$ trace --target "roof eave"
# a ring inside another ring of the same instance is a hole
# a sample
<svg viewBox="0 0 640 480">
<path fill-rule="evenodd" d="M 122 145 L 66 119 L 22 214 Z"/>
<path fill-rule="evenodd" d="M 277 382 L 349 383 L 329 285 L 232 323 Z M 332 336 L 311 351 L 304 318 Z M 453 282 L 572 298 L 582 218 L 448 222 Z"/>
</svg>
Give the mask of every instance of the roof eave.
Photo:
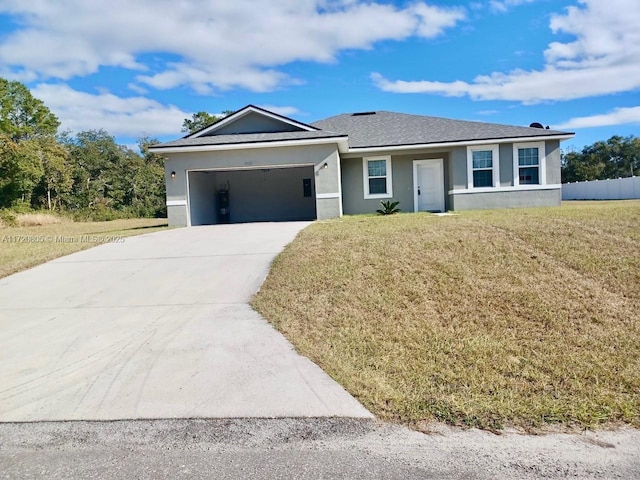
<svg viewBox="0 0 640 480">
<path fill-rule="evenodd" d="M 148 148 L 151 152 L 160 154 L 167 153 L 177 153 L 200 152 L 230 150 L 261 148 L 268 148 L 322 144 L 329 144 L 333 143 L 337 144 L 340 152 L 345 153 L 349 151 L 348 144 L 348 136 L 341 136 L 339 137 L 328 137 L 309 139 L 282 140 L 266 141 L 246 142 L 222 144 L 196 145 L 170 146 L 166 147 L 156 146 Z"/>
<path fill-rule="evenodd" d="M 507 137 L 486 139 L 470 140 L 460 140 L 456 141 L 415 144 L 387 145 L 358 147 L 350 147 L 348 153 L 359 153 L 401 150 L 436 148 L 458 146 L 465 146 L 482 145 L 500 143 L 509 143 L 554 140 L 566 140 L 574 137 L 575 133 L 563 133 L 553 135 L 514 137 Z"/>
</svg>

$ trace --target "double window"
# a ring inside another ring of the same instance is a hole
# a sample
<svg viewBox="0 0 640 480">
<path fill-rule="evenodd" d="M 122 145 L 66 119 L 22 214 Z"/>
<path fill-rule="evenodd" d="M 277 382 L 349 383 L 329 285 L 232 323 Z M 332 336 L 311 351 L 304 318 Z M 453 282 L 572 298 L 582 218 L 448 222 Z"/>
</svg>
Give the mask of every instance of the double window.
<svg viewBox="0 0 640 480">
<path fill-rule="evenodd" d="M 468 188 L 487 188 L 499 186 L 499 149 L 497 145 L 485 145 L 487 146 L 467 147 L 468 174 Z"/>
<path fill-rule="evenodd" d="M 544 163 L 545 157 L 544 148 L 544 142 L 538 142 L 526 144 L 514 144 L 514 174 L 515 185 L 541 185 L 545 183 L 544 178 Z"/>
<path fill-rule="evenodd" d="M 500 170 L 499 145 L 480 145 L 467 147 L 467 169 L 468 189 L 488 189 L 500 187 Z M 531 142 L 529 143 L 517 143 L 513 145 L 513 187 L 532 185 L 545 185 L 545 142 Z"/>
<path fill-rule="evenodd" d="M 363 158 L 364 198 L 392 198 L 392 192 L 391 156 L 382 156 L 380 157 L 367 157 Z"/>
</svg>

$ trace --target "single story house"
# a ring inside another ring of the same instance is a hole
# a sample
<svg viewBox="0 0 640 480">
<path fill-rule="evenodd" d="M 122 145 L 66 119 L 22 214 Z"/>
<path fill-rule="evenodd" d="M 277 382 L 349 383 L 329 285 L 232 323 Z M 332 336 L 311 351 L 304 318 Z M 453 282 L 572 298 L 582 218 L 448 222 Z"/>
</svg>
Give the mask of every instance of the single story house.
<svg viewBox="0 0 640 480">
<path fill-rule="evenodd" d="M 169 225 L 183 226 L 238 222 L 328 219 L 344 215 L 375 212 L 381 200 L 398 201 L 403 212 L 462 210 L 468 209 L 559 205 L 561 201 L 560 142 L 574 134 L 541 128 L 512 126 L 379 111 L 349 113 L 306 124 L 249 104 L 218 122 L 181 139 L 154 146 L 151 150 L 165 156 L 167 203 Z"/>
</svg>

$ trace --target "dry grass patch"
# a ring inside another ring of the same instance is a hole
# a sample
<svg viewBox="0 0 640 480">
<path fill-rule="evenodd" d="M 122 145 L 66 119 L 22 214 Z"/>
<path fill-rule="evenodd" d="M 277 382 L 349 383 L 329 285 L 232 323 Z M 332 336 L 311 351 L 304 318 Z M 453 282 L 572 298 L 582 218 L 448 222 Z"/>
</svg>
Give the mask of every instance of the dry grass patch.
<svg viewBox="0 0 640 480">
<path fill-rule="evenodd" d="M 167 219 L 129 219 L 104 222 L 75 222 L 65 219 L 58 222 L 45 219 L 42 224 L 34 225 L 37 221 L 31 213 L 26 221 L 30 226 L 9 227 L 0 225 L 0 278 L 62 256 L 99 245 L 101 241 L 109 241 L 115 237 L 123 237 L 143 234 L 167 228 Z M 25 217 L 25 215 L 19 215 L 18 220 Z"/>
<path fill-rule="evenodd" d="M 71 221 L 54 214 L 46 213 L 27 213 L 25 214 L 18 214 L 16 217 L 16 222 L 17 226 L 26 227 L 61 224 L 60 223 Z"/>
<path fill-rule="evenodd" d="M 253 303 L 257 309 L 278 327 L 302 353 L 310 357 L 378 416 L 415 424 L 427 418 L 493 429 L 511 425 L 529 428 L 551 424 L 593 426 L 620 421 L 640 426 L 640 201 L 567 204 L 560 208 L 466 212 L 460 216 L 438 217 L 426 214 L 408 214 L 385 217 L 354 217 L 309 226 L 275 261 L 271 273 Z"/>
</svg>

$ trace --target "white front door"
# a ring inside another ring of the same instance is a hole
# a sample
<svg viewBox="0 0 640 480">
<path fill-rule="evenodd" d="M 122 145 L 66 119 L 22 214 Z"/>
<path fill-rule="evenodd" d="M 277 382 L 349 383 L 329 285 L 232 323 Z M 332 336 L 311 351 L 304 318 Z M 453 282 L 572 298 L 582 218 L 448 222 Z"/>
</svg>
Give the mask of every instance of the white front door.
<svg viewBox="0 0 640 480">
<path fill-rule="evenodd" d="M 418 160 L 413 162 L 414 190 L 414 211 L 444 212 L 445 211 L 443 159 L 437 159 L 435 160 Z"/>
</svg>

